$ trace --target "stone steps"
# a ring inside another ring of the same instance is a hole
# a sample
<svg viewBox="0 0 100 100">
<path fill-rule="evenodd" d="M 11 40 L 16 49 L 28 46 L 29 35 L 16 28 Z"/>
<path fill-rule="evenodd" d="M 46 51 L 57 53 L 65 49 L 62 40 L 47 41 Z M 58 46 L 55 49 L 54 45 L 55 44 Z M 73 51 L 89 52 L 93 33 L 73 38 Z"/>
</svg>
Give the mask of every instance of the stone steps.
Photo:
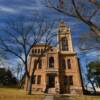
<svg viewBox="0 0 100 100">
<path fill-rule="evenodd" d="M 55 88 L 49 88 L 48 91 L 49 94 L 55 94 L 56 92 L 55 93 Z"/>
</svg>

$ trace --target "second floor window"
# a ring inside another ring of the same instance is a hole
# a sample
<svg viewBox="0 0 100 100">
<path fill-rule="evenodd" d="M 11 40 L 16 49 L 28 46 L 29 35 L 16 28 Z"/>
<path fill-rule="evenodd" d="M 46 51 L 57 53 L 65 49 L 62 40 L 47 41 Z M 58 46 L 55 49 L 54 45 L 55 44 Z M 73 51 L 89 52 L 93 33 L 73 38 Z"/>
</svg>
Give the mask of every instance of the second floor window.
<svg viewBox="0 0 100 100">
<path fill-rule="evenodd" d="M 50 57 L 49 60 L 49 68 L 54 68 L 54 57 Z"/>
</svg>

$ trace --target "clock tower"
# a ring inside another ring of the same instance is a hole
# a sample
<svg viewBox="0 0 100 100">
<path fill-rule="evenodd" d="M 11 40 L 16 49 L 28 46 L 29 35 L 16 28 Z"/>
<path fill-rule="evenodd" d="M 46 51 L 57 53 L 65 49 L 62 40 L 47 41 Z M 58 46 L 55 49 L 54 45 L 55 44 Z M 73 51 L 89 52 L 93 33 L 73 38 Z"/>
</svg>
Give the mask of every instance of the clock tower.
<svg viewBox="0 0 100 100">
<path fill-rule="evenodd" d="M 67 26 L 62 20 L 59 25 L 57 38 L 58 42 L 58 46 L 59 58 L 59 78 L 60 86 L 59 86 L 61 91 L 59 92 L 63 93 L 80 94 L 78 93 L 82 94 L 82 83 L 80 67 L 79 65 L 77 56 L 73 49 L 72 43 L 71 32 L 69 26 Z"/>
<path fill-rule="evenodd" d="M 60 52 L 73 52 L 72 43 L 71 35 L 70 28 L 64 24 L 63 20 L 59 25 L 58 34 L 57 38 L 58 40 L 58 48 Z"/>
</svg>

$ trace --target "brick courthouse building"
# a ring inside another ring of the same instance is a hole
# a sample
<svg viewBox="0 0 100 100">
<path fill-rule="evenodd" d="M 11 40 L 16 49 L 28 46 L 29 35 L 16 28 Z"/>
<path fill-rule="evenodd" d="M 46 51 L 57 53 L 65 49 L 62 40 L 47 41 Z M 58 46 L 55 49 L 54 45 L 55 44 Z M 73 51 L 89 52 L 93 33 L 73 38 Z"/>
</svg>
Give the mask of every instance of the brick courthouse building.
<svg viewBox="0 0 100 100">
<path fill-rule="evenodd" d="M 73 94 L 81 94 L 83 93 L 82 89 L 82 85 L 80 71 L 79 66 L 78 59 L 75 52 L 73 51 L 72 40 L 71 35 L 70 28 L 63 23 L 65 22 L 62 22 L 59 24 L 57 37 L 58 43 L 57 47 L 54 48 L 54 47 L 50 50 L 44 55 L 42 56 L 40 61 L 39 62 L 35 71 L 33 80 L 32 81 L 32 89 L 33 91 L 37 91 L 51 93 L 56 93 Z M 39 54 L 41 54 L 41 53 L 45 47 L 45 44 L 38 44 L 33 47 L 31 51 L 32 56 L 30 56 L 29 63 L 29 69 L 30 73 L 37 59 Z M 25 87 L 26 91 L 28 87 L 28 82 L 26 78 Z"/>
</svg>

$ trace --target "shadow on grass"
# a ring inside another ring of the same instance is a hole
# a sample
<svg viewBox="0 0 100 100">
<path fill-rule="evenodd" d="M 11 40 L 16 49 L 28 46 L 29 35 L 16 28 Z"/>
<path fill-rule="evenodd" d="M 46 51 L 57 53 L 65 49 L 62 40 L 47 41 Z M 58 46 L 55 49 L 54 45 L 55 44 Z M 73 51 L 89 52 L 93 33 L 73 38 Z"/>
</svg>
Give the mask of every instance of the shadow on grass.
<svg viewBox="0 0 100 100">
<path fill-rule="evenodd" d="M 60 96 L 56 96 L 55 95 L 54 100 L 77 100 L 75 98 L 71 96 L 66 96 L 62 95 Z"/>
</svg>

